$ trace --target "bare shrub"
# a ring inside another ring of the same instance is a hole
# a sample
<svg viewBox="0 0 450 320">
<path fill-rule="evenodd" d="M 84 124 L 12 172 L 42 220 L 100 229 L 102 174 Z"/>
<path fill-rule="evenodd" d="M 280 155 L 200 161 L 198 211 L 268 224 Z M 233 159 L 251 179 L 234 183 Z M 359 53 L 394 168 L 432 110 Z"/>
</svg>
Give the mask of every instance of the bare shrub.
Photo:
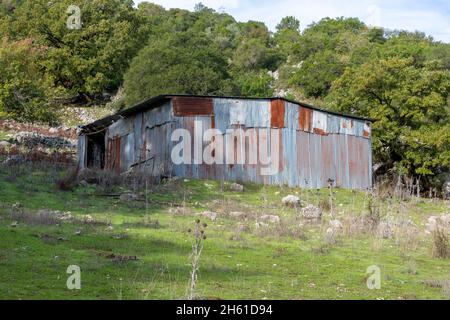
<svg viewBox="0 0 450 320">
<path fill-rule="evenodd" d="M 330 212 L 331 210 L 331 204 L 330 200 L 326 199 L 321 199 L 318 204 L 318 207 L 324 211 L 326 211 Z"/>
<path fill-rule="evenodd" d="M 397 226 L 393 229 L 394 231 L 394 238 L 400 252 L 404 254 L 408 254 L 412 251 L 416 251 L 420 243 L 419 234 L 420 234 L 419 230 L 415 226 L 409 225 L 401 225 Z"/>
<path fill-rule="evenodd" d="M 99 175 L 98 171 L 97 171 L 87 168 L 80 170 L 78 174 L 78 178 L 80 181 L 84 181 L 88 183 L 89 184 L 98 184 L 99 180 Z"/>
<path fill-rule="evenodd" d="M 179 216 L 192 215 L 193 213 L 190 209 L 184 206 L 180 207 L 175 207 L 169 208 L 169 213 L 175 216 Z"/>
<path fill-rule="evenodd" d="M 413 275 L 416 275 L 417 273 L 417 266 L 416 262 L 412 260 L 408 260 L 406 264 L 405 269 L 406 273 Z"/>
<path fill-rule="evenodd" d="M 321 243 L 316 247 L 311 248 L 311 252 L 315 254 L 319 254 L 321 255 L 328 254 L 330 251 L 330 244 L 325 243 Z"/>
<path fill-rule="evenodd" d="M 305 240 L 306 236 L 303 229 L 303 225 L 298 219 L 294 218 L 282 218 L 279 223 L 268 223 L 260 222 L 255 224 L 255 233 L 258 237 L 265 238 L 273 238 L 277 239 L 285 237 L 288 238 Z"/>
<path fill-rule="evenodd" d="M 76 157 L 76 152 L 72 151 L 59 150 L 55 151 L 51 151 L 38 147 L 30 150 L 26 148 L 21 147 L 14 145 L 7 149 L 0 150 L 0 155 L 7 156 L 3 164 L 9 167 L 13 168 L 18 166 L 27 165 L 49 165 L 56 166 L 58 165 L 63 167 L 74 166 Z"/>
<path fill-rule="evenodd" d="M 243 240 L 242 236 L 243 230 L 240 228 L 235 228 L 231 237 L 230 238 L 231 241 L 241 241 Z"/>
<path fill-rule="evenodd" d="M 229 218 L 229 219 L 242 221 L 243 220 L 258 220 L 258 213 L 254 211 L 252 207 L 243 203 L 239 203 L 231 199 L 225 198 L 221 200 L 215 200 L 211 202 L 213 203 L 208 204 L 208 209 L 215 212 L 219 213 L 221 217 Z"/>
<path fill-rule="evenodd" d="M 126 227 L 140 228 L 157 229 L 161 228 L 161 225 L 158 219 L 154 219 L 149 216 L 150 215 L 145 215 L 143 219 L 139 221 L 131 222 L 127 221 L 122 224 Z"/>
<path fill-rule="evenodd" d="M 444 281 L 442 285 L 442 292 L 446 299 L 449 300 L 450 300 L 450 280 L 446 280 L 448 281 Z"/>
<path fill-rule="evenodd" d="M 347 237 L 351 237 L 359 235 L 366 233 L 365 219 L 362 217 L 352 215 L 350 216 L 346 216 L 342 219 L 343 231 L 343 235 Z"/>
<path fill-rule="evenodd" d="M 385 178 L 385 179 L 376 183 L 374 188 L 374 192 L 377 198 L 381 199 L 382 200 L 391 199 L 393 195 L 395 190 L 395 186 L 392 181 L 394 180 L 387 178 Z"/>
<path fill-rule="evenodd" d="M 325 233 L 324 235 L 324 239 L 325 243 L 329 245 L 336 244 L 337 240 L 337 235 L 335 231 L 331 228 L 328 228 Z"/>
<path fill-rule="evenodd" d="M 423 283 L 425 285 L 434 288 L 442 288 L 446 282 L 450 281 L 448 280 L 443 280 L 432 279 L 428 280 L 424 280 Z"/>
<path fill-rule="evenodd" d="M 56 180 L 56 184 L 59 190 L 64 191 L 73 191 L 77 185 L 77 171 L 76 169 L 72 169 L 67 172 L 63 178 Z"/>
<path fill-rule="evenodd" d="M 84 225 L 96 227 L 94 226 L 109 226 L 111 225 L 111 221 L 106 219 L 103 219 L 95 218 L 90 215 L 83 215 L 85 216 L 75 218 L 73 221 L 75 224 L 79 224 Z"/>
<path fill-rule="evenodd" d="M 449 237 L 448 236 L 446 230 L 443 228 L 439 227 L 433 232 L 432 253 L 433 257 L 441 259 L 445 259 L 449 257 L 450 257 Z"/>
<path fill-rule="evenodd" d="M 17 176 L 16 174 L 13 174 L 9 175 L 5 177 L 5 181 L 9 182 L 10 183 L 15 183 L 17 180 Z"/>
<path fill-rule="evenodd" d="M 368 206 L 367 204 L 368 213 L 366 217 L 365 216 L 365 221 L 368 227 L 371 232 L 375 232 L 377 229 L 381 221 L 381 219 L 380 206 L 375 203 L 373 195 L 369 195 Z"/>
<path fill-rule="evenodd" d="M 427 280 L 423 281 L 423 284 L 433 288 L 441 288 L 442 290 L 442 294 L 447 298 L 445 299 L 450 299 L 450 280 L 448 279 L 441 280 L 431 279 L 432 280 Z"/>
<path fill-rule="evenodd" d="M 373 251 L 380 251 L 383 247 L 384 243 L 384 239 L 379 237 L 373 237 L 371 245 Z"/>
<path fill-rule="evenodd" d="M 113 172 L 106 170 L 102 170 L 82 169 L 78 174 L 78 181 L 83 181 L 89 184 L 93 185 L 97 185 L 99 189 L 100 189 L 104 192 L 108 192 L 112 191 L 115 187 L 120 186 L 127 186 L 126 182 L 124 177 L 118 175 Z"/>
<path fill-rule="evenodd" d="M 298 239 L 305 240 L 306 238 L 305 231 L 304 233 L 303 225 L 294 219 L 290 220 L 291 219 L 281 219 L 281 223 L 274 225 L 276 234 L 280 237 L 286 237 L 294 239 Z"/>
<path fill-rule="evenodd" d="M 30 212 L 26 210 L 19 204 L 14 204 L 11 213 L 11 220 L 15 221 L 22 222 L 29 225 L 56 225 L 61 222 L 58 216 L 49 211 L 43 211 L 36 213 Z"/>
</svg>

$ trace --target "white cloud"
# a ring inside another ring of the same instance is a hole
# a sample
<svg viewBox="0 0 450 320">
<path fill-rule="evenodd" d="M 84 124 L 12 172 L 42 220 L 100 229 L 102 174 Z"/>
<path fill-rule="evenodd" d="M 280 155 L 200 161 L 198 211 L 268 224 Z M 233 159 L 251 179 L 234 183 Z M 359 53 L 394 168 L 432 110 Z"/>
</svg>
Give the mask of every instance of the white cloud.
<svg viewBox="0 0 450 320">
<path fill-rule="evenodd" d="M 223 9 L 240 21 L 256 20 L 265 22 L 272 31 L 283 16 L 294 15 L 301 21 L 302 28 L 325 17 L 357 17 L 368 24 L 380 26 L 390 29 L 403 29 L 412 31 L 419 30 L 433 36 L 438 40 L 450 42 L 450 5 L 448 1 L 436 0 L 427 1 L 411 0 L 321 0 L 280 0 L 276 1 L 270 0 L 153 0 L 152 2 L 160 4 L 167 8 L 182 8 L 192 10 L 196 3 L 200 2 L 216 10 Z"/>
</svg>

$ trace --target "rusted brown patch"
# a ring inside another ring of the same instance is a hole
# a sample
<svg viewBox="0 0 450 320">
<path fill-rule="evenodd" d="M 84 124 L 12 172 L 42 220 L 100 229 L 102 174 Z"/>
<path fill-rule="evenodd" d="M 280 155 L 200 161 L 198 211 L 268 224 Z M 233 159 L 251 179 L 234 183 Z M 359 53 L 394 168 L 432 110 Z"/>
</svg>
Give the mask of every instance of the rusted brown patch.
<svg viewBox="0 0 450 320">
<path fill-rule="evenodd" d="M 363 131 L 363 136 L 366 138 L 370 138 L 371 132 L 365 129 Z M 367 127 L 370 128 L 370 124 L 366 124 Z"/>
<path fill-rule="evenodd" d="M 276 128 L 284 128 L 285 108 L 285 101 L 280 99 L 276 99 L 271 101 L 271 127 Z"/>
<path fill-rule="evenodd" d="M 106 156 L 105 167 L 108 170 L 113 171 L 118 174 L 120 174 L 120 137 L 115 137 L 111 139 L 108 139 Z"/>
<path fill-rule="evenodd" d="M 172 99 L 174 114 L 176 116 L 207 116 L 214 115 L 213 100 L 212 98 L 190 97 L 175 97 Z"/>
<path fill-rule="evenodd" d="M 215 116 L 214 113 L 211 117 L 211 129 L 215 129 Z"/>
<path fill-rule="evenodd" d="M 311 131 L 312 123 L 312 110 L 306 108 L 300 107 L 299 110 L 299 129 L 302 131 L 310 132 Z"/>
<path fill-rule="evenodd" d="M 313 132 L 316 134 L 326 136 L 329 134 L 322 129 L 316 128 L 314 128 Z"/>
</svg>

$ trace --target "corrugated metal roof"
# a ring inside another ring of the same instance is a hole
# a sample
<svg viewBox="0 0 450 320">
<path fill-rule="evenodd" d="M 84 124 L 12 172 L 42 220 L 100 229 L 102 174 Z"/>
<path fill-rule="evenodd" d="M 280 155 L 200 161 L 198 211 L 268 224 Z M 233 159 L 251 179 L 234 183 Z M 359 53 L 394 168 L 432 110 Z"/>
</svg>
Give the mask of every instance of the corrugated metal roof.
<svg viewBox="0 0 450 320">
<path fill-rule="evenodd" d="M 259 98 L 232 96 L 199 95 L 175 94 L 167 94 L 165 95 L 160 95 L 146 100 L 113 115 L 106 117 L 84 126 L 80 127 L 82 133 L 87 134 L 100 131 L 119 120 L 123 118 L 126 118 L 132 115 L 152 109 L 157 108 L 163 103 L 177 97 L 208 98 L 236 99 L 245 100 L 278 101 L 282 100 L 286 102 L 296 104 L 305 108 L 343 117 L 371 122 L 377 121 L 374 119 L 340 113 L 332 111 L 305 103 L 283 98 L 275 97 Z"/>
</svg>

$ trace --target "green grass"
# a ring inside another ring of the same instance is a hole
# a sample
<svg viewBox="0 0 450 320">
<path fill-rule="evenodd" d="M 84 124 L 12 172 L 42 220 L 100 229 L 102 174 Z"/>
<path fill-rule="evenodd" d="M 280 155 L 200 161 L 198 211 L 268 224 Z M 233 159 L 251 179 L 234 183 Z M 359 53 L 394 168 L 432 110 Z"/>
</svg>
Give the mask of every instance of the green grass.
<svg viewBox="0 0 450 320">
<path fill-rule="evenodd" d="M 4 132 L 0 131 L 0 141 L 7 141 L 11 138 L 8 137 L 9 133 L 8 132 Z"/>
<path fill-rule="evenodd" d="M 283 208 L 280 204 L 282 196 L 296 193 L 304 200 L 314 204 L 327 200 L 328 190 L 307 190 L 247 185 L 245 193 L 221 192 L 219 182 L 184 180 L 160 185 L 146 195 L 150 204 L 146 209 L 144 202 L 124 203 L 113 197 L 100 196 L 97 187 L 79 188 L 72 192 L 59 192 L 54 182 L 62 174 L 60 170 L 47 168 L 0 168 L 0 299 L 177 299 L 186 297 L 189 280 L 192 235 L 187 231 L 194 226 L 195 212 L 206 210 L 218 210 L 226 204 L 230 210 L 237 211 L 277 214 L 286 219 L 296 214 L 294 209 Z M 254 221 L 247 222 L 250 230 L 241 234 L 240 240 L 231 240 L 239 222 L 219 216 L 216 222 L 208 221 L 207 234 L 198 277 L 198 295 L 206 298 L 241 299 L 446 299 L 443 290 L 422 283 L 428 280 L 444 280 L 450 278 L 450 261 L 431 258 L 430 239 L 422 235 L 417 250 L 403 252 L 394 240 L 380 240 L 382 245 L 374 249 L 375 239 L 367 235 L 340 238 L 336 244 L 325 246 L 323 241 L 324 225 L 305 225 L 305 236 L 300 239 L 284 236 L 260 237 L 254 230 Z M 97 220 L 111 223 L 115 229 L 109 230 L 106 225 L 87 225 L 80 222 L 64 223 L 49 226 L 29 225 L 21 221 L 16 228 L 11 226 L 11 206 L 17 202 L 22 203 L 27 210 L 33 212 L 42 209 L 69 211 L 78 218 L 88 214 Z M 408 214 L 419 226 L 429 215 L 448 212 L 448 203 L 427 200 L 399 203 L 387 200 L 379 205 L 393 214 Z M 337 189 L 334 198 L 338 218 L 350 213 L 365 214 L 368 199 L 365 193 Z M 66 286 L 68 265 L 79 265 L 82 270 L 82 290 L 69 291 Z M 382 273 L 382 286 L 380 290 L 368 290 L 366 284 L 366 269 L 372 265 L 380 266 Z M 186 215 L 171 214 L 168 203 L 183 204 L 193 213 Z M 105 256 L 111 253 L 118 255 L 137 256 L 140 260 L 118 263 Z M 413 260 L 416 273 L 407 272 L 407 266 Z M 159 224 L 146 224 L 150 220 Z"/>
</svg>

